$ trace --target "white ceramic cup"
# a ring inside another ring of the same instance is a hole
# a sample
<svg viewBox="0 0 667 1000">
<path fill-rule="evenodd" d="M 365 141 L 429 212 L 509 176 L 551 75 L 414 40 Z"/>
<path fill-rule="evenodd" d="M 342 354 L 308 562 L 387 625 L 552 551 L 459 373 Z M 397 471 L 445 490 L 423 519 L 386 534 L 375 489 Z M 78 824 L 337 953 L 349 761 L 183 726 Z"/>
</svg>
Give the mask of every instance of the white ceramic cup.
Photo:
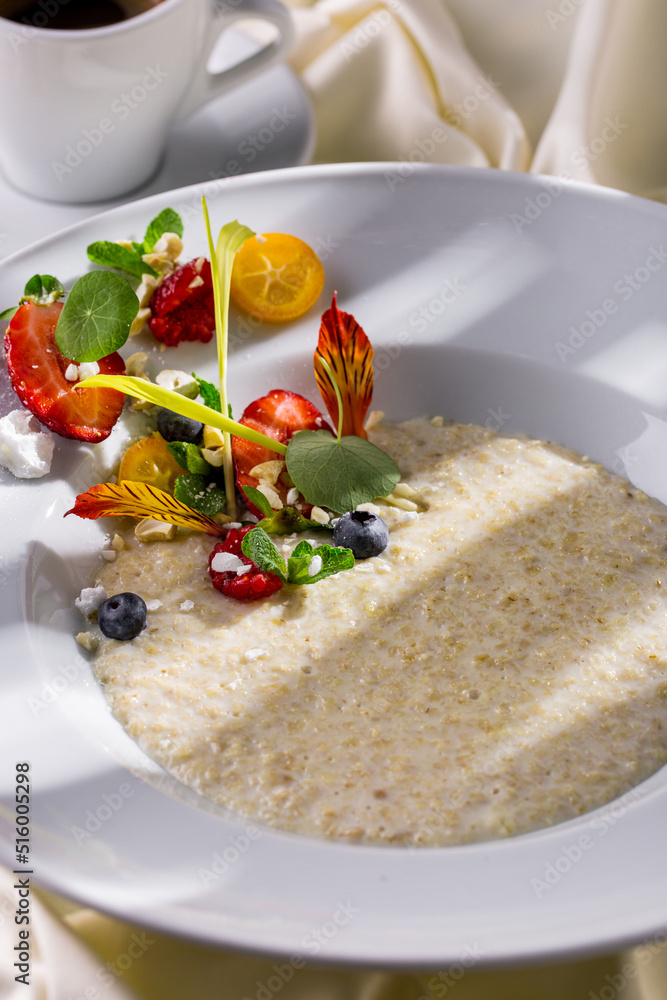
<svg viewBox="0 0 667 1000">
<path fill-rule="evenodd" d="M 63 30 L 29 26 L 0 16 L 0 167 L 11 184 L 32 195 L 61 202 L 97 201 L 121 195 L 145 182 L 158 167 L 170 126 L 194 112 L 201 106 L 284 57 L 294 36 L 289 12 L 276 0 L 203 0 L 163 0 L 152 9 L 109 26 L 82 30 Z M 220 33 L 236 20 L 265 19 L 277 28 L 277 37 L 258 52 L 226 70 L 212 75 L 206 65 Z M 42 0 L 40 7 L 58 6 L 68 0 Z"/>
</svg>

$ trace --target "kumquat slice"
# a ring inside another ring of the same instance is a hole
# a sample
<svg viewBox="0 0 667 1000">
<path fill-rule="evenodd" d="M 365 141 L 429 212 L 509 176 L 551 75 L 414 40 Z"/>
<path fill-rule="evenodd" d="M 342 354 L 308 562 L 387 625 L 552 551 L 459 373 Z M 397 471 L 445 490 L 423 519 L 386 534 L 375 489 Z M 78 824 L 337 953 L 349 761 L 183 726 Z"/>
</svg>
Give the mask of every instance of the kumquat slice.
<svg viewBox="0 0 667 1000">
<path fill-rule="evenodd" d="M 324 269 L 317 255 L 306 243 L 294 236 L 276 233 L 268 233 L 250 238 L 239 251 L 234 262 L 231 281 L 231 298 L 235 305 L 252 316 L 268 323 L 281 323 L 294 320 L 305 314 L 318 299 L 324 285 Z"/>
<path fill-rule="evenodd" d="M 142 482 L 171 493 L 177 477 L 186 473 L 185 471 L 171 454 L 165 441 L 160 437 L 148 437 L 138 441 L 129 447 L 123 456 L 118 473 L 118 482 L 127 481 Z"/>
</svg>

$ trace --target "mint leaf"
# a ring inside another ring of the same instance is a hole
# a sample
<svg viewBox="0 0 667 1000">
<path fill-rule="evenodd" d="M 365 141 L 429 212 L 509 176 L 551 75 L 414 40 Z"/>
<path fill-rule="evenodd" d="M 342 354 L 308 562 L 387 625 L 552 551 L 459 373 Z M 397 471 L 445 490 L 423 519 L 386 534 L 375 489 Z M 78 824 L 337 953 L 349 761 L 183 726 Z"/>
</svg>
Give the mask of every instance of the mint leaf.
<svg viewBox="0 0 667 1000">
<path fill-rule="evenodd" d="M 315 548 L 307 541 L 303 540 L 297 545 L 288 561 L 288 582 L 300 585 L 316 583 L 325 578 L 344 570 L 352 568 L 355 562 L 352 551 L 348 548 L 336 547 L 324 544 Z"/>
<path fill-rule="evenodd" d="M 241 489 L 249 501 L 268 518 L 273 517 L 274 511 L 265 495 L 261 491 L 254 487 L 250 486 L 242 486 Z"/>
<path fill-rule="evenodd" d="M 255 527 L 245 535 L 242 541 L 242 550 L 245 555 L 252 560 L 259 569 L 265 572 L 271 572 L 287 583 L 287 566 L 281 554 L 263 529 Z"/>
<path fill-rule="evenodd" d="M 338 513 L 343 513 L 391 492 L 400 479 L 400 472 L 394 461 L 387 454 L 367 440 L 356 436 L 344 436 L 338 443 L 327 430 L 310 431 L 304 430 L 296 433 L 290 440 L 286 455 L 287 470 L 295 486 L 309 503 L 326 507 Z"/>
<path fill-rule="evenodd" d="M 329 524 L 323 524 L 304 517 L 299 510 L 292 506 L 288 506 L 272 512 L 257 524 L 270 535 L 282 535 L 298 533 L 304 531 L 332 531 L 333 527 Z"/>
<path fill-rule="evenodd" d="M 177 477 L 174 488 L 174 498 L 186 504 L 199 512 L 211 517 L 220 511 L 225 506 L 226 500 L 224 491 L 212 481 L 202 475 L 190 474 Z"/>
<path fill-rule="evenodd" d="M 55 336 L 57 345 L 66 358 L 79 362 L 95 361 L 119 349 L 127 340 L 130 328 L 139 308 L 139 300 L 127 280 L 110 272 L 92 271 L 79 278 L 68 295 L 57 324 Z"/>
<path fill-rule="evenodd" d="M 158 214 L 156 218 L 151 221 L 146 231 L 143 244 L 144 252 L 148 252 L 152 251 L 156 243 L 165 232 L 173 232 L 181 238 L 183 234 L 183 224 L 181 219 L 177 212 L 171 208 L 167 208 Z"/>
<path fill-rule="evenodd" d="M 166 443 L 171 454 L 182 467 L 191 473 L 205 476 L 210 474 L 212 468 L 208 462 L 204 459 L 197 445 L 191 442 L 174 441 Z"/>
<path fill-rule="evenodd" d="M 156 277 L 157 272 L 142 260 L 140 253 L 129 249 L 111 241 L 97 241 L 88 246 L 87 253 L 90 260 L 94 263 L 124 271 L 134 277 L 140 279 L 145 272 Z"/>
<path fill-rule="evenodd" d="M 37 298 L 41 296 L 42 292 L 42 278 L 40 274 L 36 274 L 30 278 L 26 284 L 24 290 L 24 296 L 28 298 Z"/>
<path fill-rule="evenodd" d="M 220 393 L 215 385 L 199 377 L 193 372 L 191 374 L 198 384 L 199 392 L 206 406 L 221 413 L 221 400 Z"/>
</svg>

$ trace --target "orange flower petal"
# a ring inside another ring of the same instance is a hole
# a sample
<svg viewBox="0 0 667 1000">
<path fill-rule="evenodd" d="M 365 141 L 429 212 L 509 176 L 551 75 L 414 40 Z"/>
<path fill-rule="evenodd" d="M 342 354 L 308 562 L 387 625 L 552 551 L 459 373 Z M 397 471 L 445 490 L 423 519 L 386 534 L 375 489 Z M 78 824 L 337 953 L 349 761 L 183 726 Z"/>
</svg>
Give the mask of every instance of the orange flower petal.
<svg viewBox="0 0 667 1000">
<path fill-rule="evenodd" d="M 363 424 L 372 399 L 373 387 L 373 349 L 365 333 L 351 314 L 339 311 L 334 293 L 331 307 L 322 316 L 318 345 L 315 355 L 314 364 L 317 383 L 336 430 L 338 426 L 338 405 L 333 385 L 325 369 L 317 360 L 318 356 L 323 358 L 329 366 L 341 394 L 343 409 L 342 435 L 355 435 L 367 439 Z"/>
<path fill-rule="evenodd" d="M 63 516 L 74 514 L 83 518 L 94 519 L 110 516 L 129 516 L 139 518 L 150 518 L 217 536 L 225 535 L 224 529 L 213 520 L 179 501 L 161 489 L 139 482 L 125 481 L 119 484 L 100 484 L 77 496 L 74 507 Z"/>
</svg>

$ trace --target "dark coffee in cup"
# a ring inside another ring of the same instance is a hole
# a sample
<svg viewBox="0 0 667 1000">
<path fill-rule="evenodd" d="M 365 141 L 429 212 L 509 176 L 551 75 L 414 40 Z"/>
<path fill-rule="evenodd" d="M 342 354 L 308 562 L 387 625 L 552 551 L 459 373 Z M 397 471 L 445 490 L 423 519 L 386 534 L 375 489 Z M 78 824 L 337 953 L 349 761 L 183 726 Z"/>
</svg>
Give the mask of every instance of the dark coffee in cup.
<svg viewBox="0 0 667 1000">
<path fill-rule="evenodd" d="M 120 22 L 145 12 L 156 6 L 162 0 L 41 0 L 26 4 L 24 0 L 4 0 L 0 5 L 0 16 L 30 27 L 66 30 L 78 30 L 102 27 Z"/>
</svg>

